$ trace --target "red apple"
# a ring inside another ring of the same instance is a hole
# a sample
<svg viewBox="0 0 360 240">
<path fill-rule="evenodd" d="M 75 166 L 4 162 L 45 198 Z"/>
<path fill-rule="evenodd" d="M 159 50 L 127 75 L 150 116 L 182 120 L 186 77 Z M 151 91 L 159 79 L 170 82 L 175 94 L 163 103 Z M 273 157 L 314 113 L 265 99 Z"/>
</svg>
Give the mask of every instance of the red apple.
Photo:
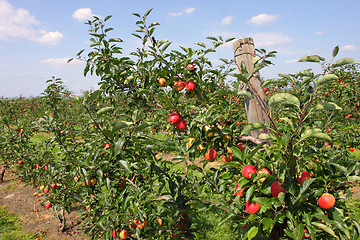
<svg viewBox="0 0 360 240">
<path fill-rule="evenodd" d="M 172 113 L 171 113 L 168 119 L 168 121 L 172 124 L 176 124 L 180 122 L 181 118 L 181 117 L 178 113 L 174 112 Z"/>
<path fill-rule="evenodd" d="M 250 214 L 254 214 L 258 212 L 261 206 L 261 205 L 255 202 L 256 203 L 250 203 L 252 202 L 248 201 L 246 203 L 246 209 Z"/>
<path fill-rule="evenodd" d="M 195 83 L 192 81 L 188 81 L 186 82 L 186 86 L 185 86 L 187 91 L 191 91 L 195 89 Z"/>
<path fill-rule="evenodd" d="M 299 176 L 297 180 L 300 185 L 302 185 L 306 180 L 311 179 L 311 177 L 309 173 L 307 172 L 309 171 L 306 171 L 302 172 L 302 173 L 300 177 Z"/>
<path fill-rule="evenodd" d="M 349 150 L 351 151 L 349 152 L 354 152 L 354 148 L 352 147 L 351 146 Z"/>
<path fill-rule="evenodd" d="M 275 92 L 278 90 L 275 88 L 273 88 L 272 91 Z"/>
<path fill-rule="evenodd" d="M 176 125 L 176 128 L 181 131 L 185 130 L 187 125 L 185 121 L 186 120 L 181 119 Z"/>
<path fill-rule="evenodd" d="M 51 203 L 47 203 L 43 206 L 47 209 L 48 209 L 52 206 Z"/>
<path fill-rule="evenodd" d="M 210 148 L 206 154 L 205 152 L 204 158 L 205 156 L 205 160 L 210 160 L 208 161 L 212 162 L 216 159 L 217 155 L 217 154 L 216 150 L 215 150 L 211 148 Z"/>
<path fill-rule="evenodd" d="M 277 181 L 275 182 L 271 185 L 271 193 L 274 198 L 277 198 L 280 192 L 285 192 L 283 193 L 287 192 L 280 186 L 284 184 L 285 183 L 280 183 Z"/>
<path fill-rule="evenodd" d="M 256 175 L 257 171 L 255 167 L 252 165 L 247 165 L 243 168 L 242 172 L 243 176 L 248 179 L 251 179 L 251 175 L 253 174 Z"/>
<path fill-rule="evenodd" d="M 335 200 L 334 196 L 328 193 L 325 193 L 321 195 L 318 200 L 318 204 L 321 208 L 326 209 L 331 209 L 335 204 Z"/>
<path fill-rule="evenodd" d="M 22 165 L 23 163 L 20 159 L 18 162 L 19 165 Z"/>
<path fill-rule="evenodd" d="M 329 128 L 327 129 L 328 133 L 331 133 L 333 131 L 331 130 L 333 129 Z"/>
<path fill-rule="evenodd" d="M 186 84 L 184 81 L 178 80 L 179 81 L 175 81 L 174 86 L 174 87 L 176 91 L 180 91 L 184 89 Z"/>
<path fill-rule="evenodd" d="M 267 87 L 263 87 L 263 91 L 266 92 L 268 88 Z"/>
<path fill-rule="evenodd" d="M 329 92 L 326 92 L 324 94 L 326 98 L 328 96 Z"/>
<path fill-rule="evenodd" d="M 265 174 L 270 175 L 271 173 L 269 169 L 265 168 L 264 168 L 260 170 L 259 169 L 258 174 Z M 264 177 L 258 180 L 261 182 L 264 182 L 265 181 L 267 177 Z"/>
</svg>

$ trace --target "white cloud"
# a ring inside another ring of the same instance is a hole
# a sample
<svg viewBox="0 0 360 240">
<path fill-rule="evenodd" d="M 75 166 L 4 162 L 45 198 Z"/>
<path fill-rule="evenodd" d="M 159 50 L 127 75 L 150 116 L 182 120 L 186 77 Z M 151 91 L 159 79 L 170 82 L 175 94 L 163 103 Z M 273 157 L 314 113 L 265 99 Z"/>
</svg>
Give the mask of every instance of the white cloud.
<svg viewBox="0 0 360 240">
<path fill-rule="evenodd" d="M 256 25 L 264 25 L 269 23 L 274 22 L 277 20 L 278 16 L 276 15 L 263 14 L 259 14 L 259 15 L 252 17 L 249 21 L 248 19 L 247 23 L 252 23 Z"/>
<path fill-rule="evenodd" d="M 346 46 L 342 46 L 341 49 L 345 51 L 349 51 L 358 49 L 359 48 L 353 45 L 344 45 Z"/>
<path fill-rule="evenodd" d="M 320 31 L 316 31 L 315 34 L 318 35 L 323 35 L 323 31 L 319 30 Z"/>
<path fill-rule="evenodd" d="M 57 45 L 60 41 L 60 40 L 64 38 L 63 34 L 57 31 L 53 32 L 47 32 L 45 33 L 37 39 L 38 42 L 50 45 Z"/>
<path fill-rule="evenodd" d="M 68 63 L 69 58 L 47 58 L 49 59 L 45 59 L 41 60 L 41 63 L 48 64 L 54 67 L 58 68 L 66 66 L 69 64 L 78 64 L 82 63 L 83 62 L 77 59 L 72 60 L 70 63 Z"/>
<path fill-rule="evenodd" d="M 57 31 L 53 32 L 49 32 L 42 28 L 40 23 L 35 16 L 31 15 L 29 11 L 25 9 L 19 8 L 15 8 L 6 0 L 0 0 L 0 41 L 7 41 L 11 38 L 21 38 L 41 43 L 54 45 L 58 43 L 64 37 L 61 33 Z"/>
<path fill-rule="evenodd" d="M 233 17 L 232 16 L 228 16 L 224 18 L 221 20 L 221 21 L 222 24 L 226 25 L 231 24 L 232 20 L 233 22 Z"/>
<path fill-rule="evenodd" d="M 262 32 L 263 33 L 256 33 L 250 34 L 254 40 L 255 46 L 258 47 L 267 47 L 272 46 L 281 45 L 292 42 L 293 40 L 289 37 L 285 35 L 280 33 Z"/>
<path fill-rule="evenodd" d="M 187 14 L 190 14 L 194 12 L 196 8 L 190 8 L 192 7 L 188 8 L 185 10 L 186 15 Z"/>
<path fill-rule="evenodd" d="M 91 19 L 94 15 L 92 12 L 93 11 L 89 8 L 80 8 L 76 10 L 72 15 L 72 17 L 78 20 L 78 21 L 82 21 Z"/>
<path fill-rule="evenodd" d="M 184 10 L 185 11 L 177 12 L 169 12 L 168 15 L 172 17 L 176 17 L 181 16 L 185 13 L 188 14 L 190 14 L 194 12 L 196 8 L 192 8 L 190 7 Z"/>
</svg>

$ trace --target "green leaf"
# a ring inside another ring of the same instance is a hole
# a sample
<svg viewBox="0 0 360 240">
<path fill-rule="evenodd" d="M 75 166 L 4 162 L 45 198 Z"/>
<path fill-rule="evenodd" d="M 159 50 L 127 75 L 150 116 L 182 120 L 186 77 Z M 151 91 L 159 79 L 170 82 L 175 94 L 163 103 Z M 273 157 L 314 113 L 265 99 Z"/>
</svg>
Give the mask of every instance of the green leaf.
<svg viewBox="0 0 360 240">
<path fill-rule="evenodd" d="M 144 19 L 150 14 L 153 9 L 151 8 L 148 10 L 147 11 L 144 15 Z"/>
<path fill-rule="evenodd" d="M 316 86 L 320 86 L 326 83 L 328 83 L 332 81 L 338 80 L 338 77 L 334 74 L 329 74 L 325 75 L 319 78 L 316 82 Z"/>
<path fill-rule="evenodd" d="M 101 109 L 96 112 L 98 113 L 96 113 L 98 117 L 99 117 L 108 112 L 109 111 L 114 109 L 114 107 L 103 107 L 105 108 L 101 108 Z"/>
<path fill-rule="evenodd" d="M 123 160 L 118 161 L 125 167 L 125 169 L 129 171 L 130 172 L 132 172 L 128 165 L 128 162 Z"/>
<path fill-rule="evenodd" d="M 249 91 L 242 90 L 244 91 L 239 91 L 238 94 L 240 96 L 245 96 L 251 98 L 253 98 L 253 96 L 251 92 Z"/>
<path fill-rule="evenodd" d="M 119 138 L 115 143 L 114 152 L 114 156 L 116 156 L 120 154 L 122 150 L 123 146 L 125 142 L 125 138 Z"/>
<path fill-rule="evenodd" d="M 310 56 L 304 56 L 297 62 L 316 62 L 325 61 L 325 59 L 317 55 L 312 55 Z"/>
<path fill-rule="evenodd" d="M 193 43 L 204 48 L 206 48 L 206 45 L 204 43 L 198 42 Z"/>
<path fill-rule="evenodd" d="M 276 94 L 269 99 L 269 107 L 272 108 L 278 105 L 293 106 L 299 108 L 300 104 L 300 103 L 299 99 L 295 96 L 291 94 L 287 93 L 280 93 Z"/>
<path fill-rule="evenodd" d="M 340 59 L 333 64 L 332 65 L 333 68 L 341 66 L 350 64 L 354 64 L 355 63 L 354 59 L 348 57 L 346 58 Z"/>
<path fill-rule="evenodd" d="M 264 217 L 266 218 L 263 218 L 262 222 L 263 226 L 263 230 L 269 229 L 268 228 L 272 225 L 273 221 L 271 218 Z"/>
<path fill-rule="evenodd" d="M 258 227 L 254 226 L 247 232 L 247 239 L 250 240 L 252 239 L 257 235 L 258 231 Z"/>
<path fill-rule="evenodd" d="M 335 57 L 336 57 L 339 51 L 339 46 L 337 46 L 333 49 L 332 56 Z"/>
<path fill-rule="evenodd" d="M 234 146 L 232 146 L 231 149 L 233 153 L 233 156 L 241 160 L 242 158 L 242 153 L 238 147 Z"/>
<path fill-rule="evenodd" d="M 328 233 L 337 239 L 339 239 L 335 234 L 335 232 L 329 227 L 321 223 L 316 222 L 312 222 L 312 224 Z"/>
<path fill-rule="evenodd" d="M 321 129 L 317 128 L 313 128 L 311 129 L 306 129 L 301 135 L 301 141 L 307 138 L 311 137 L 323 139 L 327 141 L 331 141 L 331 140 L 330 136 L 326 133 L 322 133 Z"/>
<path fill-rule="evenodd" d="M 307 180 L 301 185 L 299 194 L 298 198 L 298 200 L 301 196 L 310 186 L 316 179 L 317 178 L 312 178 Z"/>
<path fill-rule="evenodd" d="M 332 102 L 323 102 L 318 104 L 314 107 L 315 112 L 316 111 L 330 111 L 341 110 L 343 109 L 336 104 Z"/>
<path fill-rule="evenodd" d="M 235 73 L 231 75 L 235 77 L 236 77 L 239 82 L 242 82 L 246 84 L 248 83 L 248 79 L 247 78 L 244 74 Z"/>
<path fill-rule="evenodd" d="M 246 135 L 250 133 L 251 131 L 259 129 L 270 128 L 268 127 L 270 126 L 265 123 L 259 122 L 255 122 L 257 123 L 251 123 L 245 126 L 243 130 L 240 135 Z"/>
</svg>

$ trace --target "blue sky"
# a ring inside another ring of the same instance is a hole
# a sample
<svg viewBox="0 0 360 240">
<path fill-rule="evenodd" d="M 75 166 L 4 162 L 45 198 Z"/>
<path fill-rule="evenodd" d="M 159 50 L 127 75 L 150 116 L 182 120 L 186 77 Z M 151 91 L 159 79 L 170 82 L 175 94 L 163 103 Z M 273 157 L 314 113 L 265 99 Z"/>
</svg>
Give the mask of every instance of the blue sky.
<svg viewBox="0 0 360 240">
<path fill-rule="evenodd" d="M 275 77 L 280 73 L 293 73 L 310 67 L 319 72 L 315 64 L 296 63 L 302 56 L 316 54 L 324 57 L 330 62 L 333 48 L 339 44 L 340 50 L 337 60 L 343 57 L 351 57 L 358 61 L 360 57 L 360 31 L 358 27 L 360 16 L 360 0 L 331 0 L 273 1 L 267 0 L 249 1 L 235 0 L 223 1 L 201 0 L 194 1 L 134 0 L 129 1 L 113 0 L 64 0 L 60 1 L 48 0 L 0 0 L 0 96 L 8 97 L 23 96 L 39 96 L 46 87 L 46 81 L 54 76 L 62 79 L 67 87 L 76 94 L 89 89 L 96 88 L 97 77 L 83 77 L 84 63 L 77 61 L 67 64 L 65 60 L 75 56 L 78 51 L 89 46 L 88 26 L 83 23 L 94 15 L 103 17 L 113 15 L 107 26 L 115 28 L 112 35 L 120 38 L 125 42 L 119 45 L 124 49 L 125 56 L 139 47 L 138 39 L 131 35 L 137 28 L 135 23 L 138 19 L 131 14 L 136 12 L 142 15 L 150 8 L 154 8 L 149 17 L 149 23 L 153 21 L 160 22 L 154 35 L 159 39 L 166 38 L 173 43 L 173 47 L 182 46 L 196 47 L 195 42 L 207 43 L 206 36 L 217 36 L 241 38 L 252 37 L 257 48 L 264 48 L 268 51 L 279 51 L 273 65 L 260 73 L 265 79 Z M 217 53 L 209 56 L 216 64 L 216 59 L 221 58 L 231 59 L 233 55 L 232 44 L 220 48 Z"/>
</svg>

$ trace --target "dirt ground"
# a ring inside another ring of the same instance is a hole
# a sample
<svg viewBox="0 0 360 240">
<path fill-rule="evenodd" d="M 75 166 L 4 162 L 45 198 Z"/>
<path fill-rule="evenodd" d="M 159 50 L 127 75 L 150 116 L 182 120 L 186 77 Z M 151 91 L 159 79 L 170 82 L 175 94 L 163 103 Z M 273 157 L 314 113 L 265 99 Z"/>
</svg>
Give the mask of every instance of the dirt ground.
<svg viewBox="0 0 360 240">
<path fill-rule="evenodd" d="M 33 186 L 28 186 L 15 180 L 10 177 L 11 174 L 7 173 L 4 177 L 4 182 L 0 184 L 0 206 L 4 207 L 7 211 L 16 215 L 22 222 L 25 231 L 33 234 L 41 240 L 64 240 L 68 239 L 79 240 L 91 239 L 79 232 L 80 226 L 79 227 L 80 220 L 71 215 L 66 216 L 67 222 L 65 232 L 59 232 L 59 222 L 53 210 L 44 208 L 41 203 L 45 198 L 45 196 L 34 196 L 34 192 L 38 192 L 38 188 L 34 188 Z M 75 234 L 71 235 L 71 231 L 75 231 Z"/>
</svg>

